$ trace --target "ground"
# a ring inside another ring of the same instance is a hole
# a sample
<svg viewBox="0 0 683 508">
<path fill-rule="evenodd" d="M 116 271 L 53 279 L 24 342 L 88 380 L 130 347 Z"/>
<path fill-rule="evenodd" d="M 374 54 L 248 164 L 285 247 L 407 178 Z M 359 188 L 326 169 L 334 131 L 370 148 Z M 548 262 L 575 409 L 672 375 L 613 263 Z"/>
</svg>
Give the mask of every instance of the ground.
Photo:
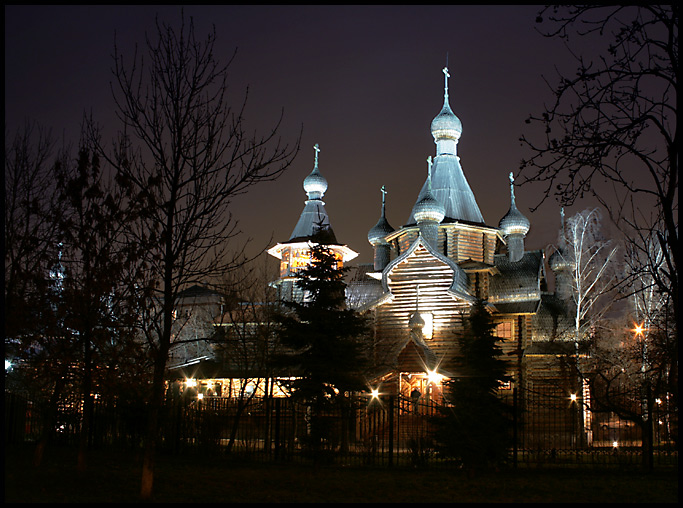
<svg viewBox="0 0 683 508">
<path fill-rule="evenodd" d="M 637 471 L 556 469 L 552 470 L 523 469 L 495 472 L 481 472 L 472 476 L 458 470 L 441 468 L 413 469 L 318 467 L 303 465 L 267 465 L 238 463 L 222 458 L 177 457 L 161 456 L 156 469 L 154 502 L 421 502 L 678 502 L 678 468 L 646 474 Z M 89 458 L 89 470 L 82 474 L 77 474 L 75 449 L 49 448 L 43 466 L 35 470 L 31 464 L 31 450 L 27 448 L 5 448 L 5 502 L 138 502 L 140 457 L 131 452 L 93 452 Z"/>
</svg>

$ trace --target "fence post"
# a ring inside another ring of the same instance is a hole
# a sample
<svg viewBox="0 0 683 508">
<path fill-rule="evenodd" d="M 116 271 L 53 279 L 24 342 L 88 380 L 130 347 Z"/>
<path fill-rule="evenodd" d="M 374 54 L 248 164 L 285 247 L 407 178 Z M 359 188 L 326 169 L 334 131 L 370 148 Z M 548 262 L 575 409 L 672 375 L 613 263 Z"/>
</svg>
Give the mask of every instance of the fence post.
<svg viewBox="0 0 683 508">
<path fill-rule="evenodd" d="M 389 467 L 393 465 L 394 436 L 394 396 L 390 394 L 389 399 L 388 409 L 389 417 L 389 448 L 388 452 L 389 456 L 388 459 Z"/>
<path fill-rule="evenodd" d="M 513 385 L 513 467 L 517 468 L 518 462 L 518 426 L 517 403 L 517 387 Z"/>
<path fill-rule="evenodd" d="M 274 455 L 276 462 L 279 458 L 280 442 L 280 421 L 281 399 L 279 398 L 274 398 L 275 406 L 275 418 Z"/>
</svg>

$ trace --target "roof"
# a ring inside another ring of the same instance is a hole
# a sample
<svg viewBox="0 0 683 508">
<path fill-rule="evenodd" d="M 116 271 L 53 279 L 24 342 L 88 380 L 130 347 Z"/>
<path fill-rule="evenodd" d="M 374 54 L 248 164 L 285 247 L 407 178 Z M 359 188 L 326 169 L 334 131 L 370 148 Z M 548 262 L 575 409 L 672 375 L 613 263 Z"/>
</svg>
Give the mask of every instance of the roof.
<svg viewBox="0 0 683 508">
<path fill-rule="evenodd" d="M 457 156 L 453 154 L 440 154 L 435 157 L 432 167 L 431 182 L 431 192 L 435 199 L 443 205 L 445 213 L 443 221 L 465 221 L 477 224 L 484 224 L 484 220 L 473 193 L 465 176 Z M 428 190 L 428 184 L 426 180 L 417 199 L 416 204 L 424 198 Z M 412 210 L 406 225 L 411 225 L 417 223 Z"/>
<path fill-rule="evenodd" d="M 491 278 L 488 301 L 495 306 L 500 313 L 534 313 L 539 307 L 541 296 L 541 281 L 543 273 L 543 251 L 538 250 L 534 251 L 527 251 L 519 261 L 511 262 L 506 254 L 494 254 L 494 264 L 500 273 Z"/>
<path fill-rule="evenodd" d="M 545 293 L 542 296 L 537 314 L 533 317 L 532 322 L 534 329 L 534 339 L 542 341 L 565 340 L 573 340 L 574 336 L 574 321 L 570 311 L 571 302 L 558 298 L 556 294 Z"/>
<path fill-rule="evenodd" d="M 374 273 L 374 268 L 373 264 L 360 264 L 355 269 L 352 278 L 347 286 L 346 293 L 347 304 L 352 308 L 358 310 L 365 309 L 371 303 L 382 297 L 384 293 L 381 281 L 376 278 L 369 276 L 368 273 Z"/>
<path fill-rule="evenodd" d="M 305 206 L 293 231 L 289 238 L 288 242 L 299 242 L 314 239 L 319 233 L 324 232 L 327 244 L 338 244 L 336 237 L 331 227 L 329 217 L 326 211 L 323 200 L 317 199 L 310 199 L 305 201 Z"/>
</svg>

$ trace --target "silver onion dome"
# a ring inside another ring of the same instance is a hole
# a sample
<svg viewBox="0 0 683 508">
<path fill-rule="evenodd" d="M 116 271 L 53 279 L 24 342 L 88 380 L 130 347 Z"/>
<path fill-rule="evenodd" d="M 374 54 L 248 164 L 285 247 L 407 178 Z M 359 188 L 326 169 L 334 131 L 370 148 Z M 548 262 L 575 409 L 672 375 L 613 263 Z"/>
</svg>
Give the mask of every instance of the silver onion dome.
<svg viewBox="0 0 683 508">
<path fill-rule="evenodd" d="M 303 187 L 308 196 L 309 199 L 321 199 L 328 188 L 328 182 L 320 173 L 318 169 L 318 154 L 320 150 L 318 144 L 314 145 L 315 153 L 315 161 L 313 171 L 303 180 Z"/>
<path fill-rule="evenodd" d="M 462 131 L 462 124 L 458 117 L 453 112 L 448 103 L 445 103 L 441 111 L 433 120 L 431 124 L 431 132 L 435 140 L 446 138 L 454 139 L 456 140 L 460 138 Z"/>
<path fill-rule="evenodd" d="M 409 320 L 409 326 L 411 330 L 421 329 L 425 327 L 425 322 L 421 315 L 417 310 L 416 312 L 412 314 Z"/>
<path fill-rule="evenodd" d="M 371 228 L 368 233 L 368 242 L 374 246 L 384 243 L 384 238 L 389 234 L 395 231 L 393 227 L 387 222 L 385 214 L 385 198 L 387 192 L 385 186 L 382 186 L 381 190 L 382 194 L 382 200 L 381 215 L 376 225 Z"/>
<path fill-rule="evenodd" d="M 369 230 L 368 235 L 368 242 L 374 246 L 382 243 L 384 238 L 389 234 L 395 231 L 394 229 L 388 222 L 384 216 L 382 216 L 374 227 Z"/>
<path fill-rule="evenodd" d="M 432 192 L 431 181 L 432 156 L 428 157 L 428 170 L 427 191 L 422 199 L 417 202 L 413 210 L 413 215 L 418 224 L 424 222 L 434 222 L 439 223 L 445 218 L 445 208 L 442 203 L 435 198 Z"/>
<path fill-rule="evenodd" d="M 513 203 L 509 211 L 501 220 L 498 227 L 502 230 L 504 236 L 508 236 L 514 234 L 526 235 L 530 228 L 530 222 L 516 207 L 514 203 Z"/>
<path fill-rule="evenodd" d="M 328 185 L 327 181 L 320 173 L 316 166 L 311 173 L 304 179 L 303 187 L 309 198 L 310 199 L 318 199 L 322 198 L 327 189 Z"/>
<path fill-rule="evenodd" d="M 462 132 L 462 124 L 459 118 L 453 112 L 450 107 L 448 97 L 448 82 L 447 80 L 450 76 L 446 67 L 443 70 L 445 78 L 444 97 L 444 104 L 441 111 L 433 120 L 431 124 L 431 132 L 435 141 L 441 139 L 451 139 L 458 140 Z"/>
<path fill-rule="evenodd" d="M 413 215 L 418 223 L 429 221 L 440 223 L 445 216 L 445 210 L 442 204 L 434 198 L 430 191 L 415 205 L 415 206 Z"/>
<path fill-rule="evenodd" d="M 548 257 L 548 265 L 550 269 L 554 272 L 565 270 L 572 269 L 574 265 L 571 259 L 571 255 L 565 254 L 561 249 L 557 249 Z"/>
<path fill-rule="evenodd" d="M 509 210 L 499 223 L 499 227 L 502 231 L 504 236 L 507 236 L 515 234 L 522 235 L 526 235 L 530 228 L 530 221 L 516 207 L 514 191 L 514 180 L 513 173 L 509 174 L 511 194 L 511 206 Z"/>
</svg>

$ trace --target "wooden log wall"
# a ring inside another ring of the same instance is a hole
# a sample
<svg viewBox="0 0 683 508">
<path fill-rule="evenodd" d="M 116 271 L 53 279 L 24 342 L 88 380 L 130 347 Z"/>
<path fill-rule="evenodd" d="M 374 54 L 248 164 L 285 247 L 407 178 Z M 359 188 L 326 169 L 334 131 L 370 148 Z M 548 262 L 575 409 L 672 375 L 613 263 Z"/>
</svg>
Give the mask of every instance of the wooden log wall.
<svg viewBox="0 0 683 508">
<path fill-rule="evenodd" d="M 457 300 L 448 291 L 453 281 L 454 272 L 451 266 L 433 257 L 424 247 L 420 246 L 412 255 L 394 267 L 389 277 L 388 286 L 394 297 L 392 301 L 380 306 L 376 309 L 377 337 L 378 344 L 388 351 L 393 350 L 408 339 L 410 330 L 409 325 L 410 316 L 416 311 L 418 289 L 419 285 L 419 311 L 424 314 L 428 313 L 432 315 L 434 333 L 431 338 L 425 339 L 427 343 L 440 359 L 452 356 L 454 348 L 453 330 L 461 325 L 463 312 L 468 312 L 469 304 Z"/>
</svg>

